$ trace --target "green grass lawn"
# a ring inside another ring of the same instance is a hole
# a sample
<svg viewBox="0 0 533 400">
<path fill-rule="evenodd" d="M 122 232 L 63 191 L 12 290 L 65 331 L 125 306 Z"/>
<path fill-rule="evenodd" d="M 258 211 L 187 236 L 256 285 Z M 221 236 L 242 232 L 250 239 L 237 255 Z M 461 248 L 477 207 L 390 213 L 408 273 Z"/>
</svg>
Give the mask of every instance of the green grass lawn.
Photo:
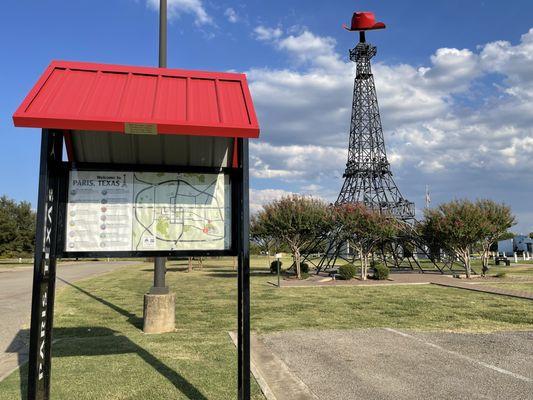
<svg viewBox="0 0 533 400">
<path fill-rule="evenodd" d="M 145 335 L 141 332 L 143 295 L 151 285 L 152 271 L 148 265 L 127 268 L 102 276 L 82 281 L 60 290 L 57 297 L 54 336 L 58 340 L 53 348 L 52 396 L 53 400 L 118 399 L 235 399 L 236 378 L 236 351 L 226 331 L 236 330 L 236 273 L 232 271 L 230 259 L 218 260 L 205 260 L 203 269 L 187 274 L 185 263 L 171 262 L 166 281 L 177 296 L 176 333 L 160 335 Z M 267 332 L 296 329 L 320 329 L 386 327 L 426 330 L 466 331 L 523 330 L 533 328 L 533 302 L 524 300 L 431 285 L 363 287 L 278 288 L 267 283 L 273 276 L 265 275 L 266 259 L 257 259 L 253 259 L 252 283 L 252 329 L 257 332 Z M 15 372 L 0 384 L 0 400 L 11 400 L 20 398 L 19 372 Z M 255 382 L 252 389 L 252 399 L 264 399 Z M 20 375 L 26 376 L 26 367 Z"/>
<path fill-rule="evenodd" d="M 506 277 L 532 278 L 533 280 L 533 264 L 512 264 L 509 266 L 490 266 L 489 270 L 488 275 L 495 275 L 504 272 Z"/>
<path fill-rule="evenodd" d="M 28 267 L 29 266 L 33 266 L 33 260 L 29 258 L 24 258 L 26 259 L 22 259 L 21 258 L 20 263 L 18 259 L 0 259 L 0 269 L 5 268 L 12 268 L 24 266 Z"/>
<path fill-rule="evenodd" d="M 484 286 L 488 286 L 501 289 L 507 289 L 511 290 L 522 291 L 533 294 L 533 283 L 510 283 L 504 282 L 506 283 L 484 283 L 480 285 Z"/>
</svg>

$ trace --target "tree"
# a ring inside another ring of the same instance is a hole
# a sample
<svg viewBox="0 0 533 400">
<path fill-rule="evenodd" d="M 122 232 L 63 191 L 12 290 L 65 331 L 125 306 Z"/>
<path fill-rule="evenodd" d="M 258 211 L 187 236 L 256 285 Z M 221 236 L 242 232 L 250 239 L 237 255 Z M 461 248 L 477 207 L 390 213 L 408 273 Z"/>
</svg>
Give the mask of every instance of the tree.
<svg viewBox="0 0 533 400">
<path fill-rule="evenodd" d="M 372 254 L 378 246 L 383 245 L 388 241 L 398 235 L 401 227 L 398 221 L 391 216 L 381 212 L 367 208 L 364 204 L 359 203 L 355 204 L 346 204 L 335 206 L 332 213 L 333 226 L 339 233 L 338 238 L 343 242 L 347 242 L 359 251 L 361 262 L 361 279 L 365 280 L 368 274 L 369 261 Z"/>
<path fill-rule="evenodd" d="M 29 202 L 23 202 L 17 203 L 13 200 L 3 195 L 0 199 L 0 256 L 5 256 L 10 257 L 26 255 L 32 253 L 34 249 L 35 231 L 35 214 L 32 210 Z"/>
<path fill-rule="evenodd" d="M 470 253 L 472 247 L 481 239 L 483 232 L 483 215 L 480 207 L 469 200 L 456 200 L 451 202 L 442 204 L 435 209 L 426 209 L 424 213 L 424 220 L 421 224 L 420 228 L 429 245 L 432 246 L 438 246 L 460 257 L 465 266 L 466 274 L 468 278 L 471 276 Z"/>
<path fill-rule="evenodd" d="M 529 238 L 533 239 L 533 232 L 530 232 L 529 234 Z"/>
<path fill-rule="evenodd" d="M 270 253 L 271 249 L 275 246 L 275 237 L 270 234 L 265 228 L 265 224 L 261 223 L 257 215 L 252 215 L 250 223 L 250 237 L 253 243 L 257 245 L 259 249 L 267 254 L 268 264 L 270 267 Z"/>
<path fill-rule="evenodd" d="M 302 247 L 308 244 L 324 231 L 329 220 L 327 217 L 328 213 L 328 208 L 324 202 L 315 198 L 295 195 L 291 195 L 272 202 L 263 206 L 263 209 L 257 214 L 255 223 L 259 225 L 262 233 L 273 238 L 277 238 L 285 242 L 289 247 L 295 260 L 296 272 L 298 279 L 301 279 L 300 261 Z"/>
<path fill-rule="evenodd" d="M 481 226 L 480 238 L 478 243 L 481 250 L 482 268 L 482 274 L 485 275 L 488 270 L 488 262 L 490 249 L 493 244 L 499 240 L 503 240 L 507 236 L 509 228 L 516 224 L 516 220 L 510 208 L 504 204 L 500 204 L 488 199 L 480 199 L 475 204 L 479 209 L 481 214 L 481 218 L 480 222 Z"/>
</svg>

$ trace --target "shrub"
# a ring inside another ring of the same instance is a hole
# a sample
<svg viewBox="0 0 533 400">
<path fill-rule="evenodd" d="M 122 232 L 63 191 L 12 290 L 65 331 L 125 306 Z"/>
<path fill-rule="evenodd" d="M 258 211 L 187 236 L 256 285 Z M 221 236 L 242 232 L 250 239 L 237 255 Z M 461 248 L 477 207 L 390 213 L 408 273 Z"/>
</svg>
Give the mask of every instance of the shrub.
<svg viewBox="0 0 533 400">
<path fill-rule="evenodd" d="M 277 274 L 277 265 L 278 261 L 276 260 L 275 260 L 271 262 L 270 267 L 270 273 L 273 274 Z M 281 273 L 281 267 L 283 264 L 281 260 L 279 262 L 280 270 Z"/>
<path fill-rule="evenodd" d="M 307 263 L 303 262 L 301 264 L 300 262 L 300 267 L 301 273 L 307 274 L 309 271 L 309 265 Z"/>
<path fill-rule="evenodd" d="M 302 274 L 306 274 L 309 273 L 309 266 L 307 263 L 303 262 L 301 262 L 300 265 L 300 270 Z M 289 269 L 289 270 L 293 271 L 296 275 L 296 264 L 294 261 Z"/>
<path fill-rule="evenodd" d="M 341 278 L 341 279 L 345 280 L 349 280 L 355 277 L 356 273 L 356 267 L 352 264 L 346 264 L 341 266 L 340 266 L 338 271 Z"/>
<path fill-rule="evenodd" d="M 384 280 L 388 279 L 389 275 L 389 268 L 384 265 L 378 263 L 374 263 L 372 266 L 373 270 L 373 275 L 374 279 L 379 280 Z"/>
</svg>

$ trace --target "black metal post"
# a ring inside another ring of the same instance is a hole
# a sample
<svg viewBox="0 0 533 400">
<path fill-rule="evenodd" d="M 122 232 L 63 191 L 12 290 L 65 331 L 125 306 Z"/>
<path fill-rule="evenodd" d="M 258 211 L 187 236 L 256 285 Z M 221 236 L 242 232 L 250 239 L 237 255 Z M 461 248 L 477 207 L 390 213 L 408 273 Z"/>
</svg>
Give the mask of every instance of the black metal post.
<svg viewBox="0 0 533 400">
<path fill-rule="evenodd" d="M 160 13 L 159 36 L 159 67 L 166 68 L 167 64 L 167 0 L 160 0 Z M 150 290 L 150 294 L 165 294 L 169 293 L 165 280 L 166 270 L 166 257 L 155 257 L 154 264 L 154 285 Z"/>
<path fill-rule="evenodd" d="M 239 195 L 238 246 L 238 400 L 250 400 L 250 276 L 249 231 L 249 187 L 248 154 L 248 139 L 239 139 L 238 146 L 240 159 L 239 184 L 238 197 Z"/>
<path fill-rule="evenodd" d="M 278 257 L 277 262 L 277 285 L 279 289 L 280 287 L 280 260 Z"/>
<path fill-rule="evenodd" d="M 159 67 L 166 68 L 167 66 L 167 0 L 160 0 L 160 14 L 159 37 Z"/>
<path fill-rule="evenodd" d="M 32 400 L 48 400 L 50 396 L 51 355 L 53 317 L 55 290 L 57 225 L 59 202 L 59 182 L 57 164 L 62 160 L 63 138 L 62 132 L 50 131 L 43 128 L 41 144 L 38 201 L 36 225 L 36 234 L 34 260 L 34 269 L 31 316 L 29 362 L 28 369 L 28 388 L 27 399 Z"/>
<path fill-rule="evenodd" d="M 150 290 L 150 294 L 169 294 L 169 289 L 166 285 L 165 281 L 166 267 L 166 257 L 155 257 L 154 262 L 154 285 Z"/>
</svg>

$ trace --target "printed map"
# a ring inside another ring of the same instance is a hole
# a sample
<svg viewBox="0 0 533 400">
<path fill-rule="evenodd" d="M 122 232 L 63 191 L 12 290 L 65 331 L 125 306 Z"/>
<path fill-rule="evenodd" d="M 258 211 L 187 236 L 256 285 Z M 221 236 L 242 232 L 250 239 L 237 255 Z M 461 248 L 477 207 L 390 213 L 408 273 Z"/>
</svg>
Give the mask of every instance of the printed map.
<svg viewBox="0 0 533 400">
<path fill-rule="evenodd" d="M 180 173 L 89 171 L 72 171 L 70 176 L 67 212 L 66 251 L 141 251 L 172 250 L 218 250 L 229 249 L 231 241 L 231 197 L 229 176 L 222 174 Z"/>
<path fill-rule="evenodd" d="M 133 246 L 135 250 L 145 250 L 208 249 L 224 249 L 229 247 L 229 235 L 231 230 L 225 221 L 230 221 L 230 205 L 228 177 L 222 174 L 152 173 L 134 173 L 133 180 Z"/>
</svg>

